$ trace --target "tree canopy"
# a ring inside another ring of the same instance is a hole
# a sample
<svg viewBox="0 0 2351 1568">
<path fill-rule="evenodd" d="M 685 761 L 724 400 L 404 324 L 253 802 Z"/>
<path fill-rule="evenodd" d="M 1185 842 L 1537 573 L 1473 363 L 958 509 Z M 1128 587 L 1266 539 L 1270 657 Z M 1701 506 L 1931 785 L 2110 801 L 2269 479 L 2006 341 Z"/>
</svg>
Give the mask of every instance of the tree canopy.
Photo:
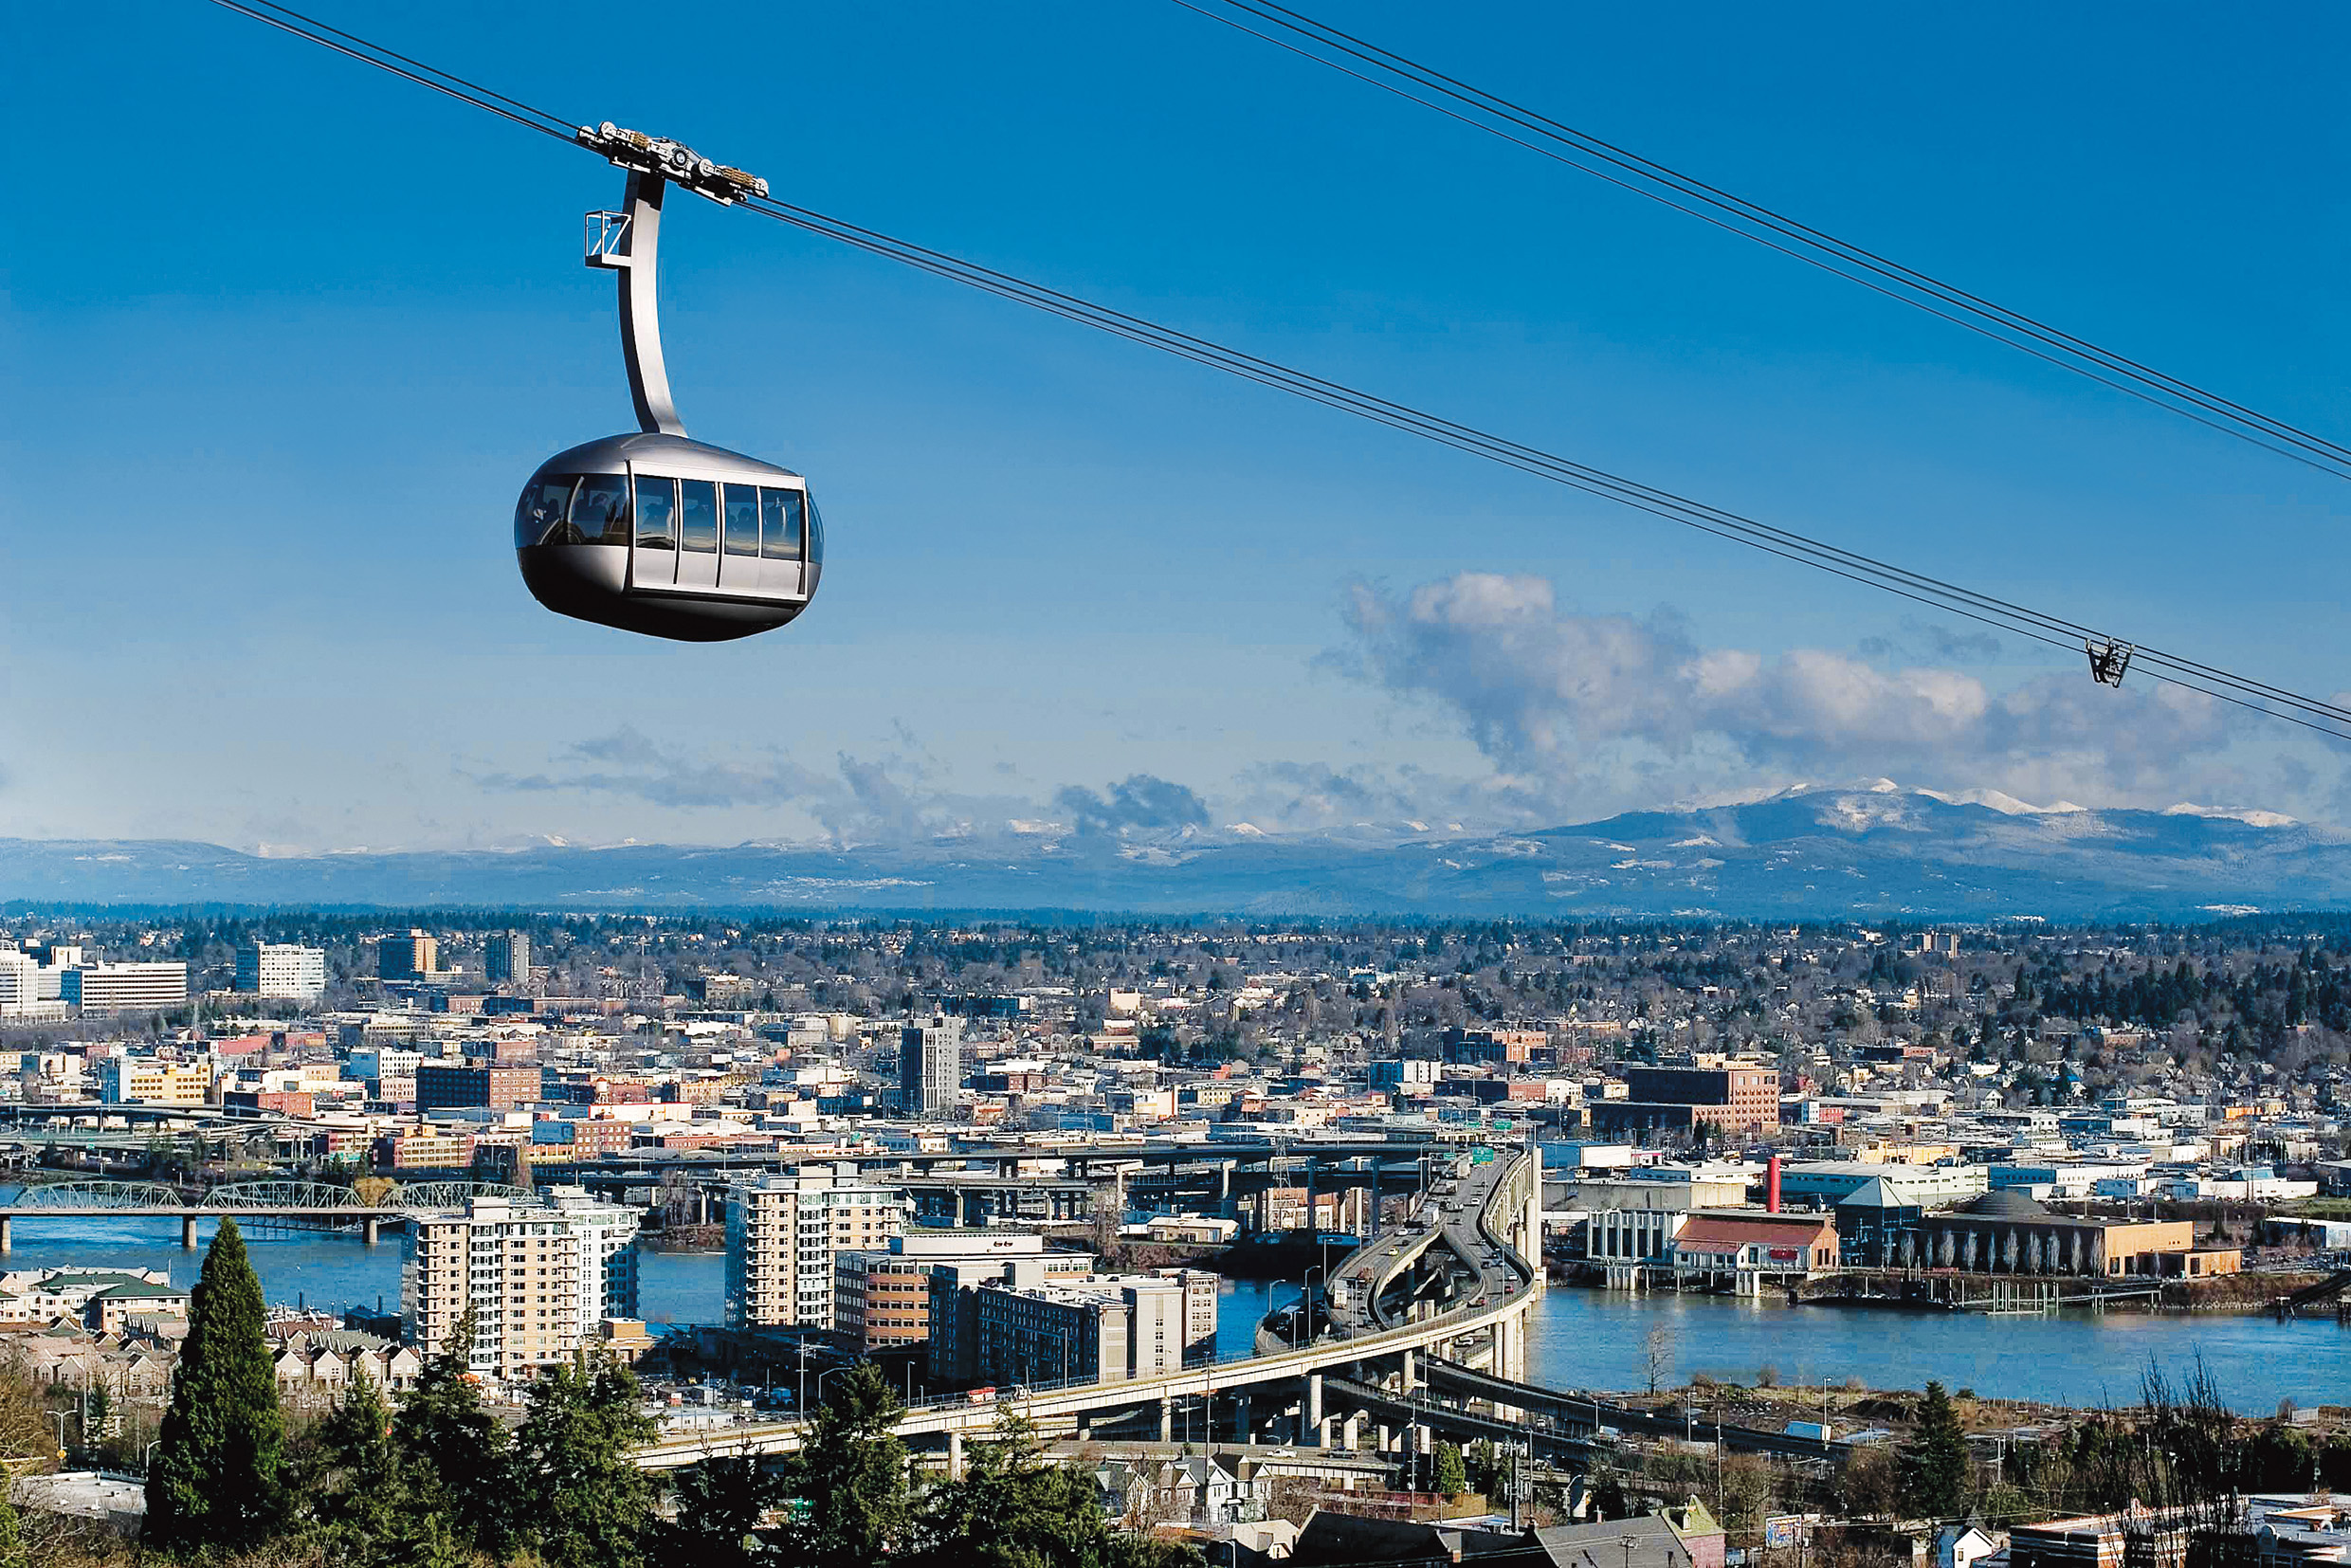
<svg viewBox="0 0 2351 1568">
<path fill-rule="evenodd" d="M 146 1486 L 147 1512 L 143 1538 L 151 1546 L 182 1553 L 209 1545 L 239 1550 L 258 1543 L 273 1533 L 282 1516 L 283 1426 L 277 1395 L 274 1360 L 266 1342 L 264 1295 L 236 1224 L 224 1218 L 211 1243 L 191 1295 L 189 1324 Z"/>
</svg>

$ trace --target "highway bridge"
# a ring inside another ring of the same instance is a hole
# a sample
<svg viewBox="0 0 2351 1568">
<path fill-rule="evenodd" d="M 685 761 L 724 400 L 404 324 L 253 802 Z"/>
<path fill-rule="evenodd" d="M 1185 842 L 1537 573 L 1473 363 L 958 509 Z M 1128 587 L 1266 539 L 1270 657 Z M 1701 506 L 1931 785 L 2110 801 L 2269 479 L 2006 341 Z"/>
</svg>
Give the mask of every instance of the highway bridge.
<svg viewBox="0 0 2351 1568">
<path fill-rule="evenodd" d="M 525 1189 L 490 1183 L 441 1182 L 395 1185 L 371 1204 L 347 1188 L 319 1183 L 275 1180 L 225 1184 L 192 1196 L 178 1187 L 158 1183 L 129 1181 L 63 1182 L 25 1189 L 15 1204 L 0 1206 L 0 1253 L 11 1249 L 15 1224 L 20 1221 L 94 1216 L 180 1219 L 182 1248 L 195 1248 L 198 1222 L 205 1218 L 273 1219 L 359 1230 L 369 1244 L 376 1242 L 382 1226 L 405 1224 L 416 1213 L 464 1209 L 474 1196 L 501 1196 L 529 1201 L 536 1195 Z"/>
<path fill-rule="evenodd" d="M 1273 1189 L 1303 1190 L 1308 1204 L 1323 1193 L 1366 1189 L 1375 1213 L 1382 1196 L 1415 1194 L 1462 1151 L 1458 1147 L 1301 1138 L 1120 1144 L 1065 1143 L 972 1146 L 918 1153 L 869 1151 L 832 1157 L 699 1152 L 660 1158 L 634 1152 L 535 1167 L 542 1180 L 580 1185 L 616 1201 L 662 1185 L 688 1184 L 702 1196 L 703 1220 L 710 1219 L 727 1186 L 796 1163 L 850 1163 L 869 1176 L 907 1187 L 922 1218 L 971 1226 L 1011 1221 L 1052 1221 L 1084 1219 L 1098 1199 L 1121 1212 L 1131 1206 L 1197 1210 L 1251 1220 L 1258 1231 L 1269 1229 L 1267 1195 Z"/>
<path fill-rule="evenodd" d="M 1782 1458 L 1842 1459 L 1851 1451 L 1849 1444 L 1765 1429 L 1750 1428 L 1701 1418 L 1693 1410 L 1660 1413 L 1590 1394 L 1556 1391 L 1500 1377 L 1476 1367 L 1433 1357 L 1425 1359 L 1422 1367 L 1431 1395 L 1458 1410 L 1472 1411 L 1479 1407 L 1518 1411 L 1527 1425 L 1587 1440 L 1600 1428 L 1638 1435 L 1719 1443 L 1731 1451 L 1764 1453 Z"/>
<path fill-rule="evenodd" d="M 1523 1342 L 1520 1322 L 1541 1286 L 1540 1171 L 1532 1152 L 1505 1150 L 1480 1163 L 1466 1155 L 1446 1166 L 1459 1212 L 1376 1241 L 1379 1265 L 1358 1277 L 1361 1306 L 1332 1314 L 1325 1332 L 1299 1347 L 1260 1337 L 1259 1353 L 1249 1358 L 1125 1381 L 1015 1388 L 1005 1402 L 1051 1435 L 1137 1428 L 1160 1441 L 1175 1441 L 1179 1419 L 1212 1436 L 1220 1425 L 1247 1440 L 1277 1432 L 1310 1447 L 1358 1446 L 1366 1422 L 1325 1399 L 1326 1378 L 1415 1386 L 1414 1362 L 1437 1347 L 1489 1359 Z M 766 1454 L 797 1451 L 807 1422 L 796 1418 L 657 1442 L 638 1451 L 637 1462 L 647 1468 L 680 1468 L 717 1454 Z M 950 1473 L 959 1472 L 963 1441 L 993 1431 L 1000 1404 L 957 1396 L 907 1408 L 896 1430 L 912 1446 L 943 1446 Z M 1382 1447 L 1412 1435 L 1379 1431 Z M 1431 1255 L 1439 1250 L 1452 1255 L 1438 1267 Z"/>
</svg>

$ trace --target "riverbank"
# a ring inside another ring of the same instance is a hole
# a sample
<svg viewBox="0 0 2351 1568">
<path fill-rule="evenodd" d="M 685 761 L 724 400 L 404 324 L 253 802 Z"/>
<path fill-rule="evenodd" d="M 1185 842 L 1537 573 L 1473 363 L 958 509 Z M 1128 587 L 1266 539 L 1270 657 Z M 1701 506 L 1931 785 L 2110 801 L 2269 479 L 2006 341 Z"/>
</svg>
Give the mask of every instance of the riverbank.
<svg viewBox="0 0 2351 1568">
<path fill-rule="evenodd" d="M 1921 1273 L 1856 1272 L 1824 1275 L 1774 1293 L 1791 1304 L 1934 1314 L 1951 1312 L 2003 1316 L 2048 1310 L 2077 1310 L 2271 1315 L 2278 1301 L 2330 1278 L 2325 1271 L 2298 1270 L 2220 1275 L 2189 1280 L 2140 1278 L 1970 1274 L 1945 1271 Z M 1551 1277 L 1558 1288 L 1606 1291 L 1605 1282 L 1588 1264 L 1553 1267 Z M 1639 1294 L 1684 1295 L 1667 1286 Z M 2331 1303 L 2316 1307 L 2319 1316 L 2333 1317 Z"/>
</svg>

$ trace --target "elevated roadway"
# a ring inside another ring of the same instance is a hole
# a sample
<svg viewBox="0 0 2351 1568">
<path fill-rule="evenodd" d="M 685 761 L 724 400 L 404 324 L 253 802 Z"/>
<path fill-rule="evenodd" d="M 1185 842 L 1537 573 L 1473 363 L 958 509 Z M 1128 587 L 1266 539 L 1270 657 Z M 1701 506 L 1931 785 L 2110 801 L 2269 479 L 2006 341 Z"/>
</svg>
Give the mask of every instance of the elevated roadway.
<svg viewBox="0 0 2351 1568">
<path fill-rule="evenodd" d="M 1433 1296 L 1334 1322 L 1329 1332 L 1299 1347 L 1263 1341 L 1255 1357 L 1130 1380 L 1014 1389 L 1005 1402 L 1043 1429 L 1087 1431 L 1097 1424 L 1136 1422 L 1172 1442 L 1177 1406 L 1197 1400 L 1212 1419 L 1218 1400 L 1237 1427 L 1250 1432 L 1265 1415 L 1293 1426 L 1299 1442 L 1331 1447 L 1333 1414 L 1325 1410 L 1324 1377 L 1338 1373 L 1359 1384 L 1395 1377 L 1407 1389 L 1414 1383 L 1413 1363 L 1437 1346 L 1492 1351 L 1523 1341 L 1522 1321 L 1540 1287 L 1540 1170 L 1532 1154 L 1510 1150 L 1481 1165 L 1464 1157 L 1452 1167 L 1460 1209 L 1438 1224 L 1381 1238 L 1400 1245 L 1384 1258 L 1416 1259 L 1440 1240 L 1471 1266 L 1467 1285 L 1440 1300 Z M 798 1418 L 660 1441 L 637 1450 L 637 1464 L 647 1468 L 681 1468 L 719 1454 L 769 1454 L 797 1451 L 808 1423 Z M 993 1431 L 1000 1405 L 958 1396 L 908 1407 L 896 1427 L 909 1443 L 944 1441 L 950 1471 L 959 1470 L 962 1441 Z M 1401 1262 L 1379 1268 L 1378 1278 L 1393 1280 Z"/>
<path fill-rule="evenodd" d="M 498 1196 L 527 1199 L 534 1195 L 521 1188 L 468 1182 L 394 1186 L 374 1204 L 362 1201 L 351 1189 L 301 1181 L 261 1181 L 222 1185 L 192 1197 L 181 1189 L 159 1183 L 130 1181 L 61 1182 L 27 1189 L 16 1203 L 0 1207 L 0 1253 L 11 1249 L 16 1221 L 86 1217 L 178 1218 L 183 1249 L 194 1248 L 198 1222 L 206 1218 L 274 1219 L 360 1229 L 368 1244 L 375 1243 L 382 1226 L 405 1224 L 418 1213 L 464 1208 L 474 1196 Z"/>
<path fill-rule="evenodd" d="M 1784 1458 L 1841 1459 L 1852 1450 L 1849 1444 L 1796 1434 L 1700 1419 L 1693 1413 L 1664 1413 L 1629 1406 L 1595 1395 L 1543 1389 L 1442 1358 L 1429 1357 L 1422 1363 L 1430 1394 L 1460 1409 L 1481 1404 L 1521 1412 L 1528 1425 L 1587 1439 L 1599 1428 L 1655 1438 L 1676 1438 L 1721 1444 L 1728 1450 L 1763 1453 Z"/>
</svg>

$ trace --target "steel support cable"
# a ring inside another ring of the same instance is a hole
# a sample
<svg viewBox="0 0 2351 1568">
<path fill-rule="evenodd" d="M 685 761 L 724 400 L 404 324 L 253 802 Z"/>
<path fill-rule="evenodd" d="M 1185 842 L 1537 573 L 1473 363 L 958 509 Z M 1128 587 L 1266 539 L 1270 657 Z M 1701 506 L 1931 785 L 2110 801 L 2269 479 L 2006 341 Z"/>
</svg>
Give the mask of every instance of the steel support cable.
<svg viewBox="0 0 2351 1568">
<path fill-rule="evenodd" d="M 774 199 L 755 198 L 742 204 L 760 215 L 1081 324 L 1486 459 L 1896 596 L 2069 651 L 2101 635 L 2091 629 L 1715 507 L 1204 339 L 940 252 Z M 545 135 L 573 142 L 573 122 L 263 0 L 210 0 L 221 7 Z M 2149 677 L 2351 741 L 2351 710 L 2153 649 L 2140 648 Z M 2283 704 L 2311 716 L 2304 719 L 2270 704 Z"/>
<path fill-rule="evenodd" d="M 268 0 L 210 0 L 213 4 L 498 116 L 525 128 L 573 143 L 574 123 L 359 38 Z"/>
<path fill-rule="evenodd" d="M 2102 634 L 2087 625 L 2049 615 L 1662 490 L 1248 355 L 1003 273 L 801 208 L 768 198 L 744 204 L 769 217 L 973 287 L 1321 403 L 1850 580 L 2069 650 Z M 2202 690 L 2205 680 L 2351 726 L 2351 710 L 2149 648 L 2144 656 L 2184 677 L 2173 683 Z"/>
<path fill-rule="evenodd" d="M 1550 119 L 1539 113 L 1267 0 L 1173 0 L 1186 9 L 1722 229 L 2144 402 L 2332 475 L 2351 479 L 2350 448 L 2013 310 Z M 1248 26 L 1230 11 L 1287 31 L 1287 38 Z M 1368 69 L 1358 70 L 1331 55 L 1355 59 Z M 1403 82 L 1461 107 L 1420 95 Z"/>
</svg>

